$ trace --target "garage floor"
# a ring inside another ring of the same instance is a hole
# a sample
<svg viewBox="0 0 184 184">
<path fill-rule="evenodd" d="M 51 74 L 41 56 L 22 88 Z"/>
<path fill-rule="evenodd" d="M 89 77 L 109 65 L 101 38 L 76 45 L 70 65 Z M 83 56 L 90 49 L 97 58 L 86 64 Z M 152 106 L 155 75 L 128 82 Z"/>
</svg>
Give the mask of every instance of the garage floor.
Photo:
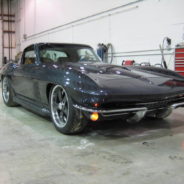
<svg viewBox="0 0 184 184">
<path fill-rule="evenodd" d="M 109 183 L 118 184 L 122 183 L 133 184 L 145 184 L 149 183 L 166 184 L 184 184 L 184 113 L 183 109 L 176 110 L 169 118 L 164 121 L 144 121 L 135 125 L 126 124 L 122 122 L 104 122 L 99 125 L 90 126 L 86 132 L 80 135 L 68 136 L 58 133 L 48 119 L 42 117 L 32 113 L 21 107 L 9 108 L 4 105 L 0 96 L 0 184 L 79 184 L 97 184 Z"/>
</svg>

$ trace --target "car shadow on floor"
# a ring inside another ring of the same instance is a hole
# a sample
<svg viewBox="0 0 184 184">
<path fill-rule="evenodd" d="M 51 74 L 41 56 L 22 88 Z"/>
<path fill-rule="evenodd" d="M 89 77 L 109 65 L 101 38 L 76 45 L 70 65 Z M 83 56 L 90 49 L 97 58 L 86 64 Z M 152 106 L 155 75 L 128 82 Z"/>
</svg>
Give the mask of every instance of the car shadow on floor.
<svg viewBox="0 0 184 184">
<path fill-rule="evenodd" d="M 88 126 L 82 133 L 73 135 L 81 138 L 100 139 L 105 139 L 109 140 L 118 139 L 122 138 L 122 139 L 130 141 L 144 140 L 167 136 L 171 136 L 179 133 L 184 132 L 184 123 L 183 119 L 176 114 L 172 115 L 164 120 L 160 120 L 144 119 L 137 123 L 132 124 L 128 123 L 124 120 L 116 120 L 97 122 L 89 122 Z M 22 115 L 20 118 L 15 115 L 16 119 L 20 119 L 20 122 L 22 122 L 22 116 L 23 116 L 25 121 L 23 121 L 24 125 L 30 126 L 33 129 L 41 134 L 46 131 L 48 133 L 44 133 L 45 136 L 49 135 L 54 137 L 57 136 L 61 136 L 56 131 L 54 127 L 51 123 L 51 119 L 48 117 L 44 117 L 36 114 L 27 109 L 20 107 L 16 107 Z M 11 111 L 11 108 L 6 108 L 8 112 Z M 11 113 L 12 117 L 15 113 Z"/>
<path fill-rule="evenodd" d="M 137 123 L 132 124 L 128 123 L 125 121 L 121 120 L 107 121 L 95 123 L 91 122 L 85 131 L 80 135 L 83 136 L 90 136 L 94 138 L 104 137 L 106 139 L 115 139 L 124 138 L 132 139 L 132 141 L 139 140 L 147 139 L 151 138 L 150 139 L 167 136 L 172 136 L 179 133 L 184 132 L 184 121 L 180 120 L 172 119 L 168 118 L 164 120 L 160 120 L 144 119 Z"/>
</svg>

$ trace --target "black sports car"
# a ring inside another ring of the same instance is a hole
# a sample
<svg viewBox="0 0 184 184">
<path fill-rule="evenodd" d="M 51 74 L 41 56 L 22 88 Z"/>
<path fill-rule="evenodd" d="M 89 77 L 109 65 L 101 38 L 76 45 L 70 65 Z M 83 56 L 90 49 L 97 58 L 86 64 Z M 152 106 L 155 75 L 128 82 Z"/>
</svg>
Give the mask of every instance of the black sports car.
<svg viewBox="0 0 184 184">
<path fill-rule="evenodd" d="M 19 104 L 34 111 L 43 115 L 50 115 L 57 130 L 65 134 L 76 133 L 82 131 L 89 121 L 98 121 L 106 119 L 121 118 L 131 121 L 140 121 L 144 116 L 155 118 L 163 118 L 169 115 L 174 108 L 184 106 L 184 77 L 172 71 L 159 68 L 149 67 L 128 67 L 113 65 L 101 62 L 91 47 L 87 45 L 71 44 L 47 43 L 40 43 L 29 46 L 25 49 L 19 63 L 10 63 L 5 65 L 1 70 L 2 90 L 2 94 L 4 102 L 7 106 L 14 106 Z"/>
</svg>

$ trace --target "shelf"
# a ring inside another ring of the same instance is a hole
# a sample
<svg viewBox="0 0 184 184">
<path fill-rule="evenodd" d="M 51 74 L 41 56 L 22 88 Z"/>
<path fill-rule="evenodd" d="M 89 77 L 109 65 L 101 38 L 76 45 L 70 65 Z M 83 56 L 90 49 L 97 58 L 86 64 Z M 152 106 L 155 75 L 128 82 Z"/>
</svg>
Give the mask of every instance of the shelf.
<svg viewBox="0 0 184 184">
<path fill-rule="evenodd" d="M 184 61 L 184 59 L 176 59 L 175 57 L 175 62 L 178 63 L 183 63 Z"/>
<path fill-rule="evenodd" d="M 2 14 L 4 15 L 0 14 L 0 16 L 9 17 L 15 17 L 15 14 Z"/>
<path fill-rule="evenodd" d="M 175 67 L 179 68 L 180 67 L 184 67 L 184 63 L 182 64 L 176 64 Z"/>
<path fill-rule="evenodd" d="M 11 23 L 15 23 L 15 20 L 3 20 L 3 22 L 6 22 L 9 23 L 7 22 Z"/>
<path fill-rule="evenodd" d="M 16 31 L 12 31 L 4 30 L 3 33 L 7 33 L 10 34 L 10 33 L 14 34 L 15 32 Z"/>
<path fill-rule="evenodd" d="M 15 49 L 17 47 L 2 47 L 5 49 Z"/>
<path fill-rule="evenodd" d="M 176 60 L 184 60 L 184 57 L 175 57 Z"/>
</svg>

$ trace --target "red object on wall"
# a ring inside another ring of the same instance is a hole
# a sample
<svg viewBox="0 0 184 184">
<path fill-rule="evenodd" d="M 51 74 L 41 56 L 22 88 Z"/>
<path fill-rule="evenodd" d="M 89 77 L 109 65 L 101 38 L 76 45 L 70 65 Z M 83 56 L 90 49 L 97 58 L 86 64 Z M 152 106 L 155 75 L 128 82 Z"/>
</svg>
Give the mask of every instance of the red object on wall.
<svg viewBox="0 0 184 184">
<path fill-rule="evenodd" d="M 134 64 L 136 62 L 133 60 L 124 60 L 122 63 L 122 65 L 129 65 L 129 66 Z"/>
<path fill-rule="evenodd" d="M 184 47 L 179 47 L 181 48 L 176 48 L 175 51 L 175 71 L 180 74 L 184 76 Z"/>
</svg>

